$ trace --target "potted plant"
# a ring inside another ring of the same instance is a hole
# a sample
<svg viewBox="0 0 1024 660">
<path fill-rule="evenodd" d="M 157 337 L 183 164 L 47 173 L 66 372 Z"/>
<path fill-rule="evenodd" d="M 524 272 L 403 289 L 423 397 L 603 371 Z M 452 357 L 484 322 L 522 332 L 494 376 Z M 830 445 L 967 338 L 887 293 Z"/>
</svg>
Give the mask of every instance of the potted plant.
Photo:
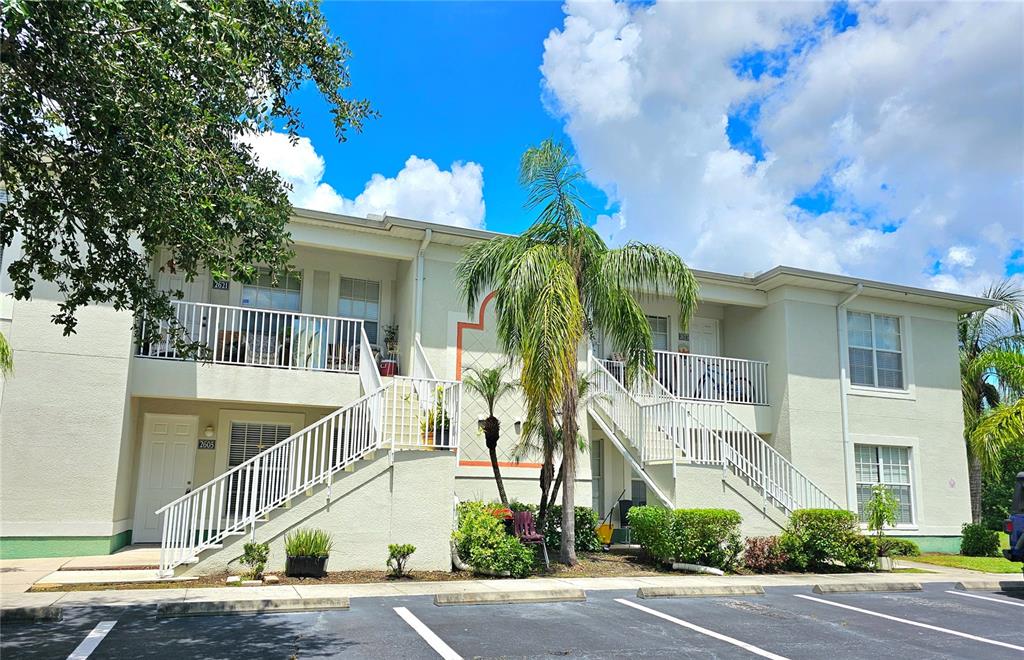
<svg viewBox="0 0 1024 660">
<path fill-rule="evenodd" d="M 399 325 L 384 325 L 384 343 L 389 356 L 397 355 L 398 349 L 398 341 Z"/>
<path fill-rule="evenodd" d="M 872 496 L 865 506 L 868 530 L 874 532 L 878 559 L 878 570 L 887 572 L 893 570 L 893 561 L 889 554 L 890 547 L 884 540 L 884 533 L 883 528 L 887 525 L 891 527 L 895 526 L 899 510 L 899 502 L 887 487 L 882 484 L 876 484 L 872 489 Z"/>
<path fill-rule="evenodd" d="M 421 431 L 424 444 L 431 446 L 449 447 L 450 443 L 450 430 L 451 420 L 444 406 L 444 386 L 438 386 L 435 393 L 435 403 L 429 410 L 426 417 L 421 423 Z"/>
<path fill-rule="evenodd" d="M 506 533 L 511 535 L 514 534 L 514 516 L 512 510 L 508 507 L 503 506 L 496 508 L 491 511 L 492 515 L 504 524 Z"/>
<path fill-rule="evenodd" d="M 285 536 L 285 548 L 287 557 L 285 574 L 292 577 L 308 577 L 321 578 L 326 575 L 326 565 L 333 546 L 333 537 L 324 530 L 300 528 Z"/>
</svg>

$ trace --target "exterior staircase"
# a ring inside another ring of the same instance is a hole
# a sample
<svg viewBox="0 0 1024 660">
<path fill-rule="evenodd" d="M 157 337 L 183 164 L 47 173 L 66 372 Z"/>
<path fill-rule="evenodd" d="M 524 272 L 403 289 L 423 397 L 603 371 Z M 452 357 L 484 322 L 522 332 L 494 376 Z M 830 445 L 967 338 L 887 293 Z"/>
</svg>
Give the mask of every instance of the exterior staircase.
<svg viewBox="0 0 1024 660">
<path fill-rule="evenodd" d="M 436 379 L 417 341 L 411 377 L 397 377 L 383 383 L 363 331 L 360 364 L 362 396 L 161 508 L 156 513 L 162 517 L 160 577 L 173 576 L 176 568 L 197 564 L 204 552 L 221 549 L 227 538 L 255 534 L 255 529 L 275 509 L 288 506 L 291 499 L 325 484 L 329 488 L 337 472 L 355 469 L 360 461 L 375 457 L 380 450 L 391 452 L 404 449 L 457 449 L 462 383 Z"/>
<path fill-rule="evenodd" d="M 652 465 L 671 463 L 673 480 L 680 464 L 718 465 L 722 467 L 725 482 L 738 480 L 745 486 L 742 490 L 754 493 L 763 499 L 764 508 L 773 507 L 785 515 L 802 508 L 843 508 L 780 453 L 728 411 L 723 403 L 697 402 L 676 397 L 649 372 L 641 371 L 627 389 L 623 364 L 599 360 L 590 354 L 588 361 L 598 395 L 589 403 L 592 417 L 667 507 L 675 505 L 645 467 Z"/>
</svg>

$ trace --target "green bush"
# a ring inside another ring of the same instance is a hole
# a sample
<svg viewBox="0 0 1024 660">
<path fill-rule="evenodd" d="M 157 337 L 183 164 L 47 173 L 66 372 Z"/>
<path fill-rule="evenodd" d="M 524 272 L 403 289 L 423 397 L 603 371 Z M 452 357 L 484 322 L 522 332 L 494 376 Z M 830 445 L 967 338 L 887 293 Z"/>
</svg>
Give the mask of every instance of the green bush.
<svg viewBox="0 0 1024 660">
<path fill-rule="evenodd" d="M 525 577 L 530 573 L 535 559 L 532 550 L 513 536 L 506 533 L 504 524 L 492 514 L 493 505 L 481 502 L 462 502 L 458 508 L 459 527 L 454 534 L 457 549 L 461 557 L 476 570 L 499 572 L 508 571 L 512 577 Z"/>
<path fill-rule="evenodd" d="M 521 502 L 517 500 L 513 500 L 509 503 L 508 507 L 512 512 L 529 511 L 536 517 L 538 512 L 538 506 L 533 504 Z"/>
<path fill-rule="evenodd" d="M 596 529 L 599 523 L 599 518 L 592 508 L 583 506 L 575 506 L 575 548 L 577 552 L 584 551 L 598 551 L 602 547 L 596 533 Z M 559 504 L 551 507 L 547 514 L 543 531 L 546 545 L 551 548 L 559 548 L 561 544 L 561 536 L 562 508 Z"/>
<path fill-rule="evenodd" d="M 798 570 L 821 570 L 839 562 L 852 568 L 863 566 L 863 553 L 868 551 L 860 539 L 865 538 L 859 532 L 857 514 L 844 510 L 822 509 L 802 509 L 792 513 L 787 527 L 780 539 L 782 549 L 789 557 L 789 567 Z M 873 545 L 872 551 L 877 552 Z"/>
<path fill-rule="evenodd" d="M 675 544 L 672 532 L 672 511 L 665 508 L 653 506 L 634 506 L 628 510 L 627 518 L 631 532 L 632 540 L 639 545 L 648 557 L 659 562 L 671 562 L 675 555 Z"/>
<path fill-rule="evenodd" d="M 998 532 L 986 528 L 983 524 L 965 523 L 962 527 L 962 537 L 960 554 L 966 556 L 985 557 L 1000 556 Z"/>
<path fill-rule="evenodd" d="M 403 577 L 407 574 L 406 565 L 409 558 L 416 550 L 415 546 L 411 544 L 389 544 L 388 548 L 389 552 L 389 556 L 386 564 L 390 574 L 396 577 Z"/>
<path fill-rule="evenodd" d="M 921 553 L 919 546 L 914 542 L 908 539 L 903 539 L 888 537 L 884 537 L 878 543 L 879 556 L 885 556 L 889 557 L 900 556 L 919 556 Z"/>
<path fill-rule="evenodd" d="M 983 473 L 983 485 L 981 502 L 982 510 L 982 523 L 989 529 L 1002 531 L 1005 519 L 1009 517 L 1017 473 L 1024 468 L 1024 436 L 1004 447 L 1001 453 L 995 471 Z"/>
<path fill-rule="evenodd" d="M 734 568 L 742 548 L 739 527 L 741 519 L 737 512 L 723 509 L 681 509 L 673 511 L 655 506 L 636 506 L 629 509 L 628 518 L 633 538 L 650 558 L 660 562 L 682 562 L 715 567 L 727 570 Z"/>
<path fill-rule="evenodd" d="M 268 560 L 270 549 L 269 544 L 265 543 L 246 542 L 243 547 L 243 554 L 240 560 L 243 565 L 249 567 L 249 571 L 246 574 L 249 579 L 257 580 L 262 579 L 266 564 Z"/>
<path fill-rule="evenodd" d="M 758 573 L 777 573 L 787 564 L 788 556 L 783 549 L 778 536 L 769 536 L 765 537 L 750 537 L 746 539 L 743 561 L 745 568 Z"/>
<path fill-rule="evenodd" d="M 318 529 L 300 528 L 290 533 L 285 536 L 285 550 L 288 557 L 313 557 L 322 558 L 329 557 L 330 553 L 333 548 L 333 537 L 325 531 Z"/>
<path fill-rule="evenodd" d="M 722 509 L 680 509 L 673 512 L 672 531 L 675 543 L 675 557 L 677 561 L 728 570 L 735 568 L 739 556 L 743 548 L 740 532 L 741 517 L 737 511 Z"/>
<path fill-rule="evenodd" d="M 877 539 L 873 537 L 864 535 L 856 535 L 850 539 L 848 547 L 848 553 L 846 559 L 842 561 L 848 569 L 862 571 L 874 571 L 877 567 L 877 559 L 879 555 L 879 548 Z"/>
</svg>

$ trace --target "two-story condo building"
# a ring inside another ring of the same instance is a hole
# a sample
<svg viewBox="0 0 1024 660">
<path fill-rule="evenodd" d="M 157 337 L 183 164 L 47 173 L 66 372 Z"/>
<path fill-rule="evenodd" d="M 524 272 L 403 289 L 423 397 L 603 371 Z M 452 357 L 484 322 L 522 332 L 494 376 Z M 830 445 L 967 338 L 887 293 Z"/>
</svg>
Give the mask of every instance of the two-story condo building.
<svg viewBox="0 0 1024 660">
<path fill-rule="evenodd" d="M 283 565 L 283 535 L 297 526 L 322 527 L 336 536 L 332 570 L 381 567 L 388 543 L 414 543 L 419 568 L 449 569 L 454 501 L 497 497 L 479 422 L 484 405 L 459 383 L 465 369 L 499 364 L 493 307 L 488 298 L 469 316 L 455 284 L 454 269 L 465 246 L 494 234 L 391 217 L 357 218 L 296 209 L 291 223 L 296 271 L 272 286 L 268 273 L 251 284 L 198 278 L 187 283 L 154 260 L 152 275 L 161 287 L 186 294 L 175 306 L 180 328 L 203 349 L 201 359 L 181 359 L 172 341 L 137 341 L 131 314 L 98 305 L 81 310 L 77 334 L 67 338 L 50 321 L 60 297 L 43 283 L 30 302 L 13 301 L 5 274 L 0 283 L 0 327 L 14 348 L 15 370 L 0 389 L 0 551 L 4 557 L 100 554 L 131 544 L 162 544 L 161 571 L 219 571 L 239 557 L 241 544 L 251 538 L 272 542 L 271 568 Z M 777 533 L 791 510 L 810 506 L 861 509 L 873 483 L 886 483 L 900 500 L 899 535 L 916 538 L 924 548 L 954 550 L 970 513 L 957 355 L 957 315 L 991 304 L 981 299 L 778 266 L 753 278 L 699 271 L 700 304 L 688 327 L 683 327 L 673 300 L 637 293 L 650 321 L 657 353 L 655 371 L 626 386 L 621 363 L 600 338 L 580 351 L 580 367 L 593 374 L 599 393 L 580 415 L 590 448 L 578 462 L 577 497 L 619 526 L 626 503 L 726 507 L 740 511 L 747 535 Z M 538 500 L 538 458 L 511 456 L 524 415 L 521 401 L 511 396 L 500 407 L 502 468 L 510 498 Z M 3 270 L 18 253 L 17 242 L 3 253 Z"/>
</svg>

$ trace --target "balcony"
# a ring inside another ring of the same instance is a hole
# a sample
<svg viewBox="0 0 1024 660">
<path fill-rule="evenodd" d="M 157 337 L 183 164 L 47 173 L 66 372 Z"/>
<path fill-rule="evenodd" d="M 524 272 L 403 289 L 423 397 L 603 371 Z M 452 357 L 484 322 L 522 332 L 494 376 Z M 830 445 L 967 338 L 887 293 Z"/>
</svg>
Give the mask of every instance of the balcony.
<svg viewBox="0 0 1024 660">
<path fill-rule="evenodd" d="M 700 401 L 768 406 L 767 362 L 696 354 L 655 351 L 655 375 L 660 383 L 676 397 Z M 624 378 L 624 363 L 606 359 L 602 364 L 621 382 Z"/>
<path fill-rule="evenodd" d="M 182 341 L 198 344 L 198 352 L 192 360 L 225 365 L 240 365 L 278 369 L 355 374 L 359 372 L 363 320 L 298 313 L 181 301 L 174 301 L 175 324 L 179 329 Z M 138 357 L 165 360 L 185 360 L 172 336 L 170 323 L 162 321 L 157 329 L 158 341 L 139 343 L 135 352 Z M 142 336 L 149 334 L 144 321 Z"/>
</svg>

